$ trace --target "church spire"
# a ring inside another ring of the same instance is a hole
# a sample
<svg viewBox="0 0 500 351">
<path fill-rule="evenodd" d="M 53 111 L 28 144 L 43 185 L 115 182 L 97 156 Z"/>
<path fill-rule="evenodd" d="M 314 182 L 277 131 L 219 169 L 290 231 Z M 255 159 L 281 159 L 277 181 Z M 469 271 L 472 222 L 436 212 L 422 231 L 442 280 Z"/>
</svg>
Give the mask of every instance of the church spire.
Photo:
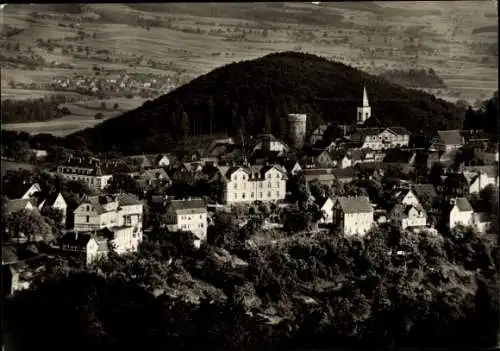
<svg viewBox="0 0 500 351">
<path fill-rule="evenodd" d="M 370 106 L 369 103 L 367 95 L 366 86 L 364 86 L 363 91 L 363 102 L 362 107 L 368 107 Z"/>
</svg>

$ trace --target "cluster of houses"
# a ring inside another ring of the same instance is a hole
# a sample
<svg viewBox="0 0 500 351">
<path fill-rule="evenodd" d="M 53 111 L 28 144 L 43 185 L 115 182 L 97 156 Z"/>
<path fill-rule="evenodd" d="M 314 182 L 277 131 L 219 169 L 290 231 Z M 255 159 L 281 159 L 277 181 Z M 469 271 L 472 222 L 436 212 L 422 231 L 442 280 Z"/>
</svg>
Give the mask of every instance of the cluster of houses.
<svg viewBox="0 0 500 351">
<path fill-rule="evenodd" d="M 176 87 L 173 81 L 170 77 L 152 77 L 144 79 L 127 75 L 121 75 L 120 77 L 114 78 L 102 78 L 98 76 L 89 77 L 85 76 L 65 77 L 55 78 L 48 84 L 55 89 L 82 89 L 94 92 L 104 91 L 117 92 L 130 92 L 143 89 L 153 89 L 164 92 L 168 92 Z"/>
<path fill-rule="evenodd" d="M 167 189 L 179 183 L 203 179 L 207 183 L 216 182 L 221 185 L 220 203 L 210 204 L 200 198 L 184 198 L 172 199 L 165 195 L 156 196 L 156 200 L 165 204 L 164 226 L 171 232 L 191 232 L 198 247 L 206 238 L 210 217 L 209 208 L 214 205 L 228 208 L 257 202 L 274 202 L 286 205 L 289 194 L 288 181 L 296 175 L 302 175 L 306 183 L 318 182 L 325 185 L 346 184 L 362 179 L 381 180 L 390 169 L 397 169 L 400 174 L 412 175 L 421 165 L 428 169 L 438 161 L 444 168 L 437 183 L 431 185 L 427 180 L 398 180 L 388 192 L 383 205 L 375 199 L 364 196 L 338 197 L 315 199 L 323 213 L 320 223 L 326 225 L 337 225 L 345 235 L 365 234 L 378 224 L 390 222 L 406 230 L 432 229 L 436 224 L 430 219 L 438 213 L 451 230 L 458 225 L 472 226 L 481 232 L 487 231 L 491 223 L 488 213 L 481 202 L 471 197 L 489 186 L 498 187 L 498 149 L 480 131 L 440 130 L 426 147 L 412 147 L 410 133 L 402 127 L 364 127 L 365 122 L 372 116 L 365 88 L 363 92 L 363 105 L 357 109 L 356 125 L 343 126 L 344 135 L 327 142 L 323 139 L 330 125 L 320 126 L 311 133 L 308 143 L 305 139 L 305 115 L 294 115 L 289 118 L 290 130 L 288 143 L 268 133 L 254 136 L 213 136 L 190 140 L 191 144 L 164 154 L 128 156 L 111 160 L 71 157 L 58 165 L 54 173 L 68 180 L 83 182 L 101 195 L 83 197 L 76 209 L 70 214 L 65 210 L 64 198 L 59 194 L 33 202 L 34 194 L 41 191 L 35 185 L 18 199 L 10 200 L 8 206 L 14 209 L 33 209 L 51 205 L 60 208 L 73 218 L 73 223 L 61 242 L 61 250 L 84 252 L 88 264 L 107 254 L 111 241 L 117 253 L 136 251 L 143 237 L 143 202 L 128 194 L 106 194 L 107 188 L 115 173 L 128 174 L 145 188 L 157 186 Z M 464 148 L 468 148 L 481 165 L 455 162 Z"/>
</svg>

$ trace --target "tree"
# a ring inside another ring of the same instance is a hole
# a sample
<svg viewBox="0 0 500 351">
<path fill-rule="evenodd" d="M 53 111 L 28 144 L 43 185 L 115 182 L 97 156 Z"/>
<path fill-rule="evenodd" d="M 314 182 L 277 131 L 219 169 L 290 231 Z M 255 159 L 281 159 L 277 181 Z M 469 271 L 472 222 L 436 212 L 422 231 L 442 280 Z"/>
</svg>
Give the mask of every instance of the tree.
<svg viewBox="0 0 500 351">
<path fill-rule="evenodd" d="M 96 113 L 94 117 L 95 117 L 96 120 L 100 120 L 104 118 L 104 117 L 103 113 L 99 112 L 97 113 Z"/>
<path fill-rule="evenodd" d="M 42 216 L 35 210 L 31 211 L 27 210 L 20 210 L 9 215 L 7 222 L 10 235 L 11 238 L 20 240 L 25 239 L 29 241 L 51 241 L 53 237 L 52 229 Z"/>
<path fill-rule="evenodd" d="M 113 107 L 114 109 L 118 109 L 119 105 L 118 103 L 115 103 Z"/>
<path fill-rule="evenodd" d="M 100 105 L 101 110 L 102 109 L 106 109 L 107 107 L 106 102 L 104 101 L 102 101 Z"/>
<path fill-rule="evenodd" d="M 41 215 L 45 218 L 45 220 L 51 227 L 52 233 L 55 235 L 53 236 L 57 236 L 61 233 L 61 229 L 63 228 L 63 222 L 65 215 L 62 210 L 56 208 L 50 207 L 43 207 L 41 211 Z"/>
<path fill-rule="evenodd" d="M 181 138 L 184 138 L 188 136 L 190 127 L 189 124 L 189 118 L 186 112 L 183 112 L 181 116 L 180 125 L 180 132 Z"/>
<path fill-rule="evenodd" d="M 128 193 L 136 195 L 141 198 L 144 196 L 144 189 L 140 186 L 138 182 L 129 175 L 125 173 L 117 173 L 113 175 L 106 188 L 106 191 L 113 194 L 121 192 Z"/>
</svg>

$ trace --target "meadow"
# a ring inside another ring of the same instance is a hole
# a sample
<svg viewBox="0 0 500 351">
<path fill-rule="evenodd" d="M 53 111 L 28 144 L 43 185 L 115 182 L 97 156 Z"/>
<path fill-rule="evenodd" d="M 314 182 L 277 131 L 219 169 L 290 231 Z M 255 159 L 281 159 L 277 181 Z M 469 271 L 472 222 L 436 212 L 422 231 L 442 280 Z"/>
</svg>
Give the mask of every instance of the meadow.
<svg viewBox="0 0 500 351">
<path fill-rule="evenodd" d="M 447 2 L 427 1 L 416 4 L 405 2 L 348 2 L 312 4 L 308 3 L 244 4 L 139 4 L 86 4 L 71 12 L 52 5 L 10 5 L 4 9 L 4 24 L 25 29 L 21 33 L 2 40 L 13 43 L 21 42 L 21 55 L 29 49 L 47 61 L 71 64 L 74 69 L 47 67 L 31 70 L 8 67 L 2 70 L 2 95 L 18 98 L 29 97 L 30 93 L 38 97 L 42 92 L 14 91 L 7 88 L 5 83 L 12 81 L 46 85 L 54 76 L 69 76 L 75 73 L 92 74 L 92 66 L 125 71 L 129 73 L 182 74 L 191 79 L 231 62 L 252 59 L 277 51 L 304 51 L 340 61 L 373 74 L 379 74 L 388 69 L 433 68 L 449 88 L 434 92 L 439 96 L 453 101 L 464 99 L 471 103 L 490 96 L 498 84 L 498 61 L 486 48 L 498 42 L 496 8 L 491 1 Z M 88 107 L 72 106 L 79 113 L 41 124 L 7 127 L 65 133 L 76 128 L 84 128 L 95 124 Z M 108 61 L 91 56 L 77 58 L 57 48 L 50 52 L 37 45 L 37 40 L 57 40 L 57 44 L 90 47 L 90 51 L 109 50 Z M 167 66 L 160 68 L 145 64 L 129 64 L 126 59 L 139 59 L 146 61 L 152 59 Z M 115 115 L 110 111 L 102 111 L 106 119 Z M 82 38 L 74 39 L 78 32 L 86 33 Z"/>
</svg>

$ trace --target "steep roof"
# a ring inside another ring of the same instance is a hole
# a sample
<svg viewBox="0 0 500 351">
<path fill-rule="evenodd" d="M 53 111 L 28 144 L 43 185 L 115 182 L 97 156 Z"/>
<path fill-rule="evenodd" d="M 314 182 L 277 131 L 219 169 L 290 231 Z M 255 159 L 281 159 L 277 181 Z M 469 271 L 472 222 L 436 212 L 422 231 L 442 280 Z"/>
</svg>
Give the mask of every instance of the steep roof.
<svg viewBox="0 0 500 351">
<path fill-rule="evenodd" d="M 369 213 L 373 211 L 373 209 L 369 201 L 366 197 L 338 197 L 335 202 L 338 203 L 344 213 Z"/>
<path fill-rule="evenodd" d="M 107 195 L 103 195 L 105 196 L 86 196 L 81 203 L 81 204 L 86 203 L 88 203 L 92 205 L 96 211 L 100 214 L 107 212 L 109 212 L 104 208 L 103 204 L 104 205 L 111 203 L 115 201 L 114 197 Z"/>
<path fill-rule="evenodd" d="M 52 192 L 47 198 L 43 204 L 43 207 L 49 207 L 53 206 L 59 195 L 61 195 L 61 198 L 62 196 L 65 202 L 66 202 L 61 192 Z"/>
<path fill-rule="evenodd" d="M 459 130 L 443 130 L 437 132 L 440 139 L 445 145 L 460 145 L 463 143 L 463 139 L 461 135 Z"/>
<path fill-rule="evenodd" d="M 460 212 L 473 211 L 473 209 L 471 205 L 468 200 L 464 197 L 460 197 L 462 198 L 456 198 L 455 201 L 455 205 L 458 209 Z"/>
</svg>

